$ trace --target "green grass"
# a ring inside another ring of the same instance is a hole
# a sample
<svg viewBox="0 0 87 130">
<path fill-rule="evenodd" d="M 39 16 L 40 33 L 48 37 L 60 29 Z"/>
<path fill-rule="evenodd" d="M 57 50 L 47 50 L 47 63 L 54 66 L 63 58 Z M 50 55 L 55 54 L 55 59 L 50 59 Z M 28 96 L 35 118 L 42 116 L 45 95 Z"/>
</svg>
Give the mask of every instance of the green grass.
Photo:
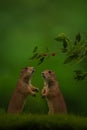
<svg viewBox="0 0 87 130">
<path fill-rule="evenodd" d="M 0 130 L 6 130 L 4 129 L 12 130 L 17 129 L 15 130 L 19 129 L 32 130 L 60 130 L 58 129 L 67 130 L 67 129 L 74 130 L 87 130 L 87 118 L 85 117 L 76 116 L 72 115 L 36 115 L 28 114 L 30 115 L 26 114 L 14 115 L 5 114 L 5 113 L 0 115 Z"/>
</svg>

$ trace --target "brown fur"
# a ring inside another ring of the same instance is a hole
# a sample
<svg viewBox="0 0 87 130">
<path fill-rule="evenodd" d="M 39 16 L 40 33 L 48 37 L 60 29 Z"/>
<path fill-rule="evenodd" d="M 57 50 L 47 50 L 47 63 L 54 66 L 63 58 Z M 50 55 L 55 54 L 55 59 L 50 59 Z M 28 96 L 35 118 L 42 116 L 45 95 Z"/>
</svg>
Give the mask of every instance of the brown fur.
<svg viewBox="0 0 87 130">
<path fill-rule="evenodd" d="M 49 112 L 47 113 L 51 114 L 62 113 L 67 113 L 67 110 L 65 102 L 62 94 L 60 90 L 58 82 L 56 78 L 56 76 L 54 72 L 49 70 L 46 70 L 42 72 L 42 75 L 44 79 L 44 86 L 42 90 L 42 96 L 45 97 L 46 97 L 49 109 Z"/>
<path fill-rule="evenodd" d="M 38 88 L 34 87 L 33 86 L 31 83 L 31 77 L 34 71 L 34 68 L 32 67 L 28 67 L 24 68 L 21 72 L 17 85 L 11 98 L 10 102 L 8 106 L 8 112 L 11 113 L 18 113 L 22 112 L 26 98 L 29 96 L 27 95 L 31 95 L 35 96 L 35 91 L 38 91 Z"/>
</svg>

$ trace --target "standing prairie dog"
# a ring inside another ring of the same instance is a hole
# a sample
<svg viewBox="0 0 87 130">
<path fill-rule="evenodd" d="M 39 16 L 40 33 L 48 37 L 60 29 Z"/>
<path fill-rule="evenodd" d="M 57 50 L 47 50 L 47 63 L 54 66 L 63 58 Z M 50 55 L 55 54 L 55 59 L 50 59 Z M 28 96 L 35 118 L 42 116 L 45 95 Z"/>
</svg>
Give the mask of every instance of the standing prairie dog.
<svg viewBox="0 0 87 130">
<path fill-rule="evenodd" d="M 36 93 L 34 93 L 38 91 L 38 88 L 34 87 L 33 86 L 31 83 L 31 78 L 34 71 L 34 68 L 32 67 L 28 67 L 24 68 L 21 72 L 21 73 L 15 89 L 10 101 L 9 105 L 8 106 L 8 110 L 6 110 L 10 113 L 18 113 L 22 112 L 24 105 L 25 102 L 27 97 L 29 96 L 27 95 L 31 95 L 35 96 Z"/>
<path fill-rule="evenodd" d="M 44 86 L 42 90 L 42 97 L 46 97 L 49 109 L 49 110 L 48 114 L 52 114 L 63 113 L 67 113 L 66 103 L 65 102 L 62 94 L 60 90 L 58 82 L 56 78 L 56 76 L 54 72 L 50 70 L 46 70 L 42 72 L 42 76 L 44 79 Z"/>
</svg>

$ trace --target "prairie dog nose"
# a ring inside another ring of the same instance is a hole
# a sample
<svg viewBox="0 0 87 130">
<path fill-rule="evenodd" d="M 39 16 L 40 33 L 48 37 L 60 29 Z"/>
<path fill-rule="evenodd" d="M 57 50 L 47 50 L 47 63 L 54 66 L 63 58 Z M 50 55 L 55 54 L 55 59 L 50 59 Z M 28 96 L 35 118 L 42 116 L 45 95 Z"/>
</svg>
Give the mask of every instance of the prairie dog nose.
<svg viewBox="0 0 87 130">
<path fill-rule="evenodd" d="M 44 73 L 45 72 L 40 73 L 43 75 Z"/>
<path fill-rule="evenodd" d="M 33 67 L 32 71 L 35 72 L 35 69 Z"/>
<path fill-rule="evenodd" d="M 41 74 L 44 78 L 44 72 L 43 72 Z"/>
<path fill-rule="evenodd" d="M 31 67 L 32 72 L 36 72 L 35 71 L 34 67 Z"/>
</svg>

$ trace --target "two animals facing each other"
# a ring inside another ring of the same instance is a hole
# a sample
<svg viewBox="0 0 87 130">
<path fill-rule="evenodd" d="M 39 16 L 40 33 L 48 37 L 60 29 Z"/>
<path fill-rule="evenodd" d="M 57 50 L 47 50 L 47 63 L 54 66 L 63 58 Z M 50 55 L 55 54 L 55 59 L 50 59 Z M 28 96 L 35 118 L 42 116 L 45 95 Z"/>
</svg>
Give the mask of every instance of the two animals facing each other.
<svg viewBox="0 0 87 130">
<path fill-rule="evenodd" d="M 23 109 L 24 105 L 24 104 L 26 100 L 29 95 L 35 96 L 37 94 L 35 93 L 39 91 L 39 89 L 38 88 L 33 86 L 31 82 L 31 78 L 35 70 L 33 67 L 27 67 L 23 69 L 22 70 L 15 89 L 9 103 L 7 112 L 10 113 L 21 113 Z M 54 72 L 50 70 L 46 70 L 42 72 L 42 76 L 44 80 L 44 85 L 41 93 L 42 95 L 42 97 L 46 97 L 46 98 L 48 105 L 49 110 L 48 114 L 66 113 L 67 113 L 66 103 L 65 102 L 62 94 L 59 87 L 58 82 L 56 78 L 56 76 Z"/>
</svg>

